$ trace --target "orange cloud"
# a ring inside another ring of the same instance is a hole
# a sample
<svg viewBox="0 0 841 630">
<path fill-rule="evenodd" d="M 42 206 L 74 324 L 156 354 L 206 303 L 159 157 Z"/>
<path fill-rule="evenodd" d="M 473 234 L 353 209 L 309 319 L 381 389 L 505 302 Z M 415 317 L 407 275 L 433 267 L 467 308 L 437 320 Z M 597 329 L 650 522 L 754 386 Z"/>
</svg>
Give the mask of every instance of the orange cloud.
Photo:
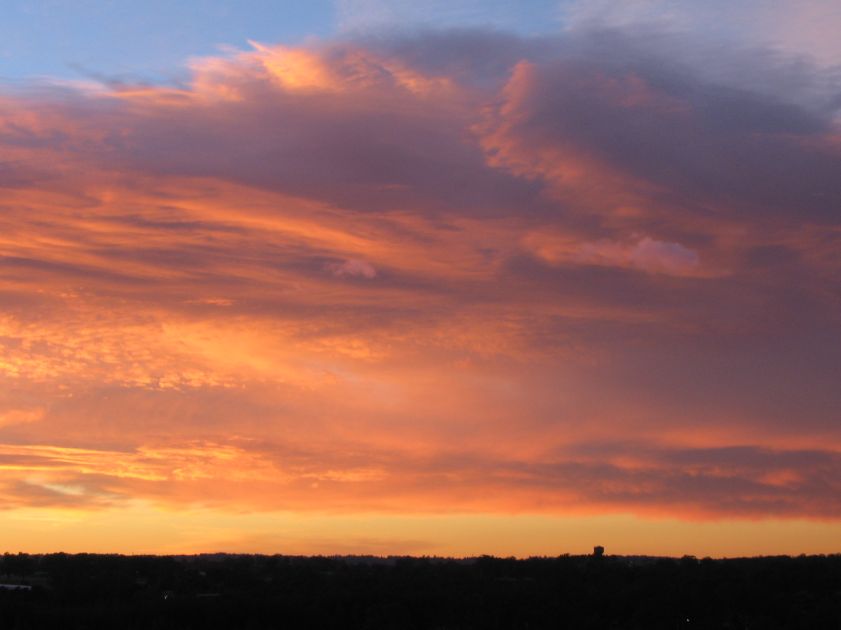
<svg viewBox="0 0 841 630">
<path fill-rule="evenodd" d="M 801 107 L 672 68 L 661 50 L 626 50 L 627 42 L 608 40 L 601 57 L 543 41 L 498 48 L 492 35 L 449 34 L 431 42 L 329 44 L 298 48 L 257 45 L 250 51 L 196 61 L 183 87 L 129 86 L 24 91 L 3 96 L 0 110 L 0 503 L 11 513 L 117 514 L 120 510 L 210 511 L 219 515 L 324 511 L 340 519 L 365 512 L 386 520 L 398 513 L 593 517 L 629 513 L 641 518 L 838 519 L 840 437 L 838 422 L 838 311 L 837 128 L 805 97 Z M 445 64 L 436 50 L 445 43 L 456 51 Z"/>
</svg>

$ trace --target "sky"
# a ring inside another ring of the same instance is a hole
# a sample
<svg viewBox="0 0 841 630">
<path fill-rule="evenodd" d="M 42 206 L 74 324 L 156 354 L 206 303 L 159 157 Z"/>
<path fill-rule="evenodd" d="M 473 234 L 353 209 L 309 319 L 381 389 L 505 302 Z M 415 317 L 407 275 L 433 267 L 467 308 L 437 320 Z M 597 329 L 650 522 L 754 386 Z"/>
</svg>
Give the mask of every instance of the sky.
<svg viewBox="0 0 841 630">
<path fill-rule="evenodd" d="M 179 2 L 11 0 L 0 7 L 0 524 L 1 551 L 160 553 L 229 552 L 528 556 L 587 552 L 600 543 L 609 553 L 716 556 L 841 552 L 841 71 L 841 8 L 833 1 L 703 3 L 660 0 L 489 2 L 194 0 Z"/>
</svg>

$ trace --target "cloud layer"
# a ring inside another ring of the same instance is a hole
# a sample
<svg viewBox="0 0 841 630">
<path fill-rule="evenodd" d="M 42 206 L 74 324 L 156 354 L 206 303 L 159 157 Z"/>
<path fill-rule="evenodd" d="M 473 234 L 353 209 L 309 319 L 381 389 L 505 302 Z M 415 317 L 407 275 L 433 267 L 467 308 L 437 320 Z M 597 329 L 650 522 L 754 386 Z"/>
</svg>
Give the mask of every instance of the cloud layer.
<svg viewBox="0 0 841 630">
<path fill-rule="evenodd" d="M 617 512 L 685 518 L 764 517 L 841 518 L 841 315 L 837 285 L 841 268 L 841 134 L 837 114 L 841 85 L 831 71 L 757 51 L 720 51 L 750 76 L 744 81 L 689 42 L 677 54 L 673 38 L 600 28 L 555 38 L 526 39 L 475 30 L 286 47 L 257 44 L 250 51 L 196 61 L 185 86 L 77 85 L 8 91 L 0 97 L 0 498 L 4 508 L 67 506 L 107 509 L 140 499 L 164 506 L 210 505 L 217 509 L 592 514 Z"/>
</svg>

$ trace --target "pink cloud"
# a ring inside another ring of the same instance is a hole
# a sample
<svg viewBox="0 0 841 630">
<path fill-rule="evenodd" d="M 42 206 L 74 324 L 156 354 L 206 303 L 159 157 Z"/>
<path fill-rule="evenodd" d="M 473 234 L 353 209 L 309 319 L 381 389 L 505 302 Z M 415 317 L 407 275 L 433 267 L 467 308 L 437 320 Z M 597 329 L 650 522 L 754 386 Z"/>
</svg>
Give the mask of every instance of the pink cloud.
<svg viewBox="0 0 841 630">
<path fill-rule="evenodd" d="M 527 249 L 534 251 L 537 256 L 551 264 L 588 265 L 625 268 L 644 271 L 650 273 L 677 276 L 701 275 L 699 254 L 677 243 L 659 241 L 646 236 L 627 243 L 606 240 L 578 242 L 567 237 L 542 233 L 533 233 L 525 236 L 524 243 Z"/>
<path fill-rule="evenodd" d="M 677 243 L 664 242 L 645 237 L 636 244 L 630 252 L 629 258 L 633 266 L 647 271 L 667 273 L 678 275 L 694 271 L 699 266 L 699 258 L 697 253 Z"/>
<path fill-rule="evenodd" d="M 349 259 L 339 263 L 332 263 L 327 266 L 330 272 L 339 277 L 346 276 L 353 276 L 374 279 L 377 275 L 376 269 L 369 263 L 365 261 L 356 259 Z"/>
<path fill-rule="evenodd" d="M 5 506 L 122 506 L 136 499 L 167 507 L 207 503 L 221 510 L 446 511 L 629 512 L 695 518 L 768 516 L 838 518 L 839 390 L 838 316 L 834 290 L 839 268 L 837 130 L 807 90 L 780 98 L 715 82 L 690 66 L 675 67 L 655 41 L 636 48 L 615 34 L 603 34 L 598 54 L 588 39 L 552 42 L 449 33 L 393 42 L 271 46 L 196 62 L 186 84 L 6 94 L 0 107 L 0 442 L 1 498 Z"/>
</svg>

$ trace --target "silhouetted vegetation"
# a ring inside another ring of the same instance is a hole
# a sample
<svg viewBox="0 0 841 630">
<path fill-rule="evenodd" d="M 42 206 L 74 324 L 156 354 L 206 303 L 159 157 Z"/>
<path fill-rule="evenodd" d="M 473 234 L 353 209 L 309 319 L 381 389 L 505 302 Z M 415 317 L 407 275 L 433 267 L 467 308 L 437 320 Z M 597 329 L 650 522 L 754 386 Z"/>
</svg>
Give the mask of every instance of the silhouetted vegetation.
<svg viewBox="0 0 841 630">
<path fill-rule="evenodd" d="M 194 629 L 335 628 L 461 629 L 474 628 L 666 629 L 685 628 L 736 629 L 841 629 L 841 555 L 711 560 L 605 556 L 569 556 L 521 560 L 486 557 L 462 560 L 431 558 L 316 557 L 213 555 L 163 557 L 78 554 L 6 555 L 2 559 L 0 580 L 4 585 L 27 584 L 32 590 L 0 589 L 0 628 L 14 630 L 41 628 L 83 629 L 106 628 Z"/>
</svg>

